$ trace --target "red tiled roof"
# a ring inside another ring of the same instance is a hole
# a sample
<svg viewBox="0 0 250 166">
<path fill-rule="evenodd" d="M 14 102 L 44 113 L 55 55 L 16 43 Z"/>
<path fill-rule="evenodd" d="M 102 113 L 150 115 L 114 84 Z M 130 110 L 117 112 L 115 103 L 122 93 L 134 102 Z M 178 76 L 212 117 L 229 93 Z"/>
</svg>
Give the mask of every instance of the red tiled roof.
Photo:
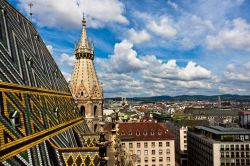
<svg viewBox="0 0 250 166">
<path fill-rule="evenodd" d="M 169 132 L 167 128 L 158 123 L 152 122 L 137 122 L 135 123 L 120 123 L 119 126 L 120 139 L 123 140 L 171 140 L 175 139 L 174 135 L 170 132 Z"/>
</svg>

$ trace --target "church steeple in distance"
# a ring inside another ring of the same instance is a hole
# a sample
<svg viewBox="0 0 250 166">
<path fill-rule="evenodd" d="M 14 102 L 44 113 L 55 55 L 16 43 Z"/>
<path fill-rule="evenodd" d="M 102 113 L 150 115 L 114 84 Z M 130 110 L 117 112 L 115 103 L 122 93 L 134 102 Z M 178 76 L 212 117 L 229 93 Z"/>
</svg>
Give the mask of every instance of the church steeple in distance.
<svg viewBox="0 0 250 166">
<path fill-rule="evenodd" d="M 82 30 L 81 37 L 75 49 L 75 62 L 74 67 L 71 78 L 70 84 L 70 88 L 74 98 L 83 116 L 86 120 L 90 128 L 94 130 L 96 129 L 97 122 L 102 119 L 103 109 L 103 97 L 102 88 L 97 76 L 94 64 L 93 62 L 94 58 L 94 48 L 90 46 L 88 41 L 87 34 L 86 21 L 83 15 L 82 24 Z"/>
</svg>

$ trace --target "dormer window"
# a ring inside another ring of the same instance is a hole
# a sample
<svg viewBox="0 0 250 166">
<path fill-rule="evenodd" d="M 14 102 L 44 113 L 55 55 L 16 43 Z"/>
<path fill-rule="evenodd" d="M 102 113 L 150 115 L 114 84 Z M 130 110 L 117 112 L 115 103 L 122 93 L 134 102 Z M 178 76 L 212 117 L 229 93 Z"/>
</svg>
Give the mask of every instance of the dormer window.
<svg viewBox="0 0 250 166">
<path fill-rule="evenodd" d="M 19 127 L 21 124 L 19 113 L 17 111 L 13 111 L 9 113 L 9 118 L 11 123 L 14 128 L 17 127 Z"/>
<path fill-rule="evenodd" d="M 161 135 L 163 133 L 160 131 L 158 131 L 158 135 Z"/>
<path fill-rule="evenodd" d="M 121 131 L 121 135 L 125 135 L 125 132 L 123 131 Z"/>
<path fill-rule="evenodd" d="M 57 106 L 54 110 L 54 113 L 57 118 L 58 118 L 59 114 L 59 108 Z"/>
<path fill-rule="evenodd" d="M 143 134 L 146 135 L 147 135 L 147 131 L 144 131 Z"/>
<path fill-rule="evenodd" d="M 137 130 L 136 135 L 140 135 L 140 132 L 138 131 Z"/>
<path fill-rule="evenodd" d="M 129 135 L 132 135 L 132 131 L 129 131 Z"/>
<path fill-rule="evenodd" d="M 154 135 L 154 131 L 151 131 L 151 135 Z"/>
</svg>

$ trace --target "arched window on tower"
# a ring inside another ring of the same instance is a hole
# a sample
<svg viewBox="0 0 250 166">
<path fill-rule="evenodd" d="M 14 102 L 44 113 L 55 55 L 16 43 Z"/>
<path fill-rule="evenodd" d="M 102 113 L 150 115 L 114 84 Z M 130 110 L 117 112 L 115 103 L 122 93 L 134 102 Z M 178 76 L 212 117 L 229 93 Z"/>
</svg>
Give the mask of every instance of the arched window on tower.
<svg viewBox="0 0 250 166">
<path fill-rule="evenodd" d="M 98 131 L 97 130 L 97 124 L 95 124 L 94 127 L 94 132 Z"/>
<path fill-rule="evenodd" d="M 81 116 L 82 114 L 85 118 L 85 108 L 86 107 L 82 106 L 81 105 L 80 110 Z"/>
<path fill-rule="evenodd" d="M 94 109 L 94 117 L 96 117 L 97 113 L 97 106 L 95 104 Z"/>
</svg>

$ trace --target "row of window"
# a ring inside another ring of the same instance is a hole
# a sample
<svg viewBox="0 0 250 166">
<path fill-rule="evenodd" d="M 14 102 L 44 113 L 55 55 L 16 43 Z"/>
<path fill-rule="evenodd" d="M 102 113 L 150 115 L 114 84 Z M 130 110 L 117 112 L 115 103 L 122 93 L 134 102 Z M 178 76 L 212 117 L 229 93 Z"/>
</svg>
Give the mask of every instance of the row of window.
<svg viewBox="0 0 250 166">
<path fill-rule="evenodd" d="M 141 155 L 141 150 L 137 150 L 136 154 L 139 156 Z M 148 155 L 149 153 L 149 151 L 148 150 L 144 150 L 144 155 Z M 154 155 L 156 154 L 156 150 L 151 150 L 151 154 Z M 169 155 L 170 153 L 170 149 L 166 149 L 166 154 Z M 158 151 L 160 156 L 161 155 L 163 154 L 163 150 L 159 149 L 161 150 Z"/>
<path fill-rule="evenodd" d="M 171 166 L 171 164 L 167 164 L 166 166 Z M 159 166 L 163 166 L 163 164 L 159 164 Z M 152 166 L 157 166 L 154 164 L 152 164 Z M 140 164 L 136 166 L 142 166 Z M 146 164 L 146 165 L 143 166 L 150 166 Z"/>
<path fill-rule="evenodd" d="M 153 149 L 156 145 L 156 143 L 155 142 L 151 142 L 151 146 Z M 158 142 L 158 147 L 163 147 L 163 142 Z M 148 148 L 148 142 L 144 142 L 144 148 Z M 137 148 L 141 148 L 141 143 L 137 143 L 136 146 Z M 129 143 L 129 148 L 133 148 L 133 143 Z M 170 146 L 170 142 L 166 142 L 166 147 L 169 147 Z M 123 143 L 123 146 L 125 146 L 125 143 Z"/>
<path fill-rule="evenodd" d="M 225 152 L 221 152 L 221 157 L 232 157 L 230 158 L 235 157 L 250 157 L 250 152 L 230 152 L 232 153 L 227 152 L 223 153 Z"/>
<path fill-rule="evenodd" d="M 154 132 L 156 131 L 149 131 L 151 132 L 147 131 L 143 131 L 142 135 L 143 134 L 144 135 L 148 135 L 148 134 L 152 135 L 159 134 L 157 135 L 162 135 L 162 131 Z M 140 131 L 136 131 L 136 135 L 138 136 L 142 133 Z M 123 131 L 121 131 L 121 135 L 125 135 L 125 132 Z M 130 132 L 127 134 L 132 135 L 133 134 L 132 131 L 128 131 Z"/>
<path fill-rule="evenodd" d="M 249 144 L 243 145 L 245 144 L 238 145 L 230 144 L 232 145 L 226 144 L 227 145 L 221 144 L 220 148 L 222 149 L 220 150 L 249 150 L 250 149 L 250 145 Z"/>
<path fill-rule="evenodd" d="M 149 160 L 148 157 L 144 157 L 144 162 L 147 163 L 148 163 Z M 156 162 L 156 157 L 152 157 L 151 161 L 154 162 Z M 159 162 L 163 162 L 163 157 L 159 157 L 159 161 L 158 159 Z M 137 161 L 137 163 L 141 163 L 141 158 L 138 158 Z M 168 162 L 170 162 L 171 159 L 169 158 L 171 157 L 167 157 L 166 160 Z"/>
</svg>

